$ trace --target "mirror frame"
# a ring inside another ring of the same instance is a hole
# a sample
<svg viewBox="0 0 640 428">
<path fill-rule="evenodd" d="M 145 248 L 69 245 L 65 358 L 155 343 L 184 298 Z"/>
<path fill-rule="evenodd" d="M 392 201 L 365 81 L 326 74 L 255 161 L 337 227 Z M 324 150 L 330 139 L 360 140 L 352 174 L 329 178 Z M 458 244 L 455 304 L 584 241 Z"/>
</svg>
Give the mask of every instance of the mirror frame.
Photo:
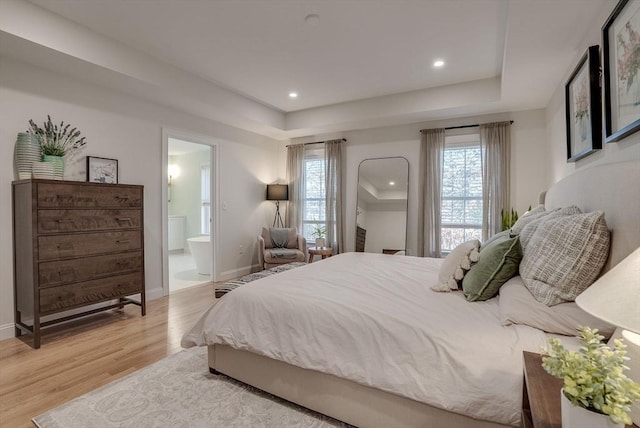
<svg viewBox="0 0 640 428">
<path fill-rule="evenodd" d="M 391 156 L 387 157 L 370 158 L 364 159 L 359 163 L 357 172 L 356 191 L 356 210 L 355 217 L 354 240 L 354 251 L 357 245 L 358 209 L 358 196 L 360 184 L 360 168 L 362 164 L 366 161 L 374 160 L 397 159 L 401 159 L 406 162 L 407 170 L 406 169 L 407 176 L 406 180 L 407 186 L 406 192 L 407 196 L 405 202 L 405 231 L 404 250 L 406 256 L 408 237 L 408 203 L 409 197 L 410 175 L 409 171 L 410 165 L 408 159 L 402 156 Z"/>
</svg>

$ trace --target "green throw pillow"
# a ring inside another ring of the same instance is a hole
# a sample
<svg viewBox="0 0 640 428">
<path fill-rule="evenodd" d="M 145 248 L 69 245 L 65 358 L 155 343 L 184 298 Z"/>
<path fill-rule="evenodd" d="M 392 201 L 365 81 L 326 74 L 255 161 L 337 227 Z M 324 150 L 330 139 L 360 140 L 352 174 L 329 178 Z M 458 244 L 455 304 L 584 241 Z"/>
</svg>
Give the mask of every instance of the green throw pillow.
<svg viewBox="0 0 640 428">
<path fill-rule="evenodd" d="M 518 274 L 519 265 L 523 255 L 518 236 L 511 238 L 506 234 L 494 240 L 488 244 L 481 247 L 478 262 L 472 266 L 465 276 L 462 283 L 465 296 L 468 301 L 481 301 L 489 299 L 495 296 L 498 292 L 501 286 L 507 281 Z"/>
<path fill-rule="evenodd" d="M 486 241 L 481 244 L 481 247 L 485 247 L 487 246 L 494 241 L 499 240 L 506 238 L 510 238 L 511 236 L 511 230 L 509 229 L 497 233 L 487 239 Z"/>
</svg>

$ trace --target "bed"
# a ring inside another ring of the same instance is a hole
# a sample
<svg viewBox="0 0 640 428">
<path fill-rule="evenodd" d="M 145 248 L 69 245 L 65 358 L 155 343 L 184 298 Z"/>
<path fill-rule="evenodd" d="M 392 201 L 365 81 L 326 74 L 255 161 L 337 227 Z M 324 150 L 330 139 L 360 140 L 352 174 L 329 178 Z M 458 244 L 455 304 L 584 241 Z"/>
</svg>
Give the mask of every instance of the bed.
<svg viewBox="0 0 640 428">
<path fill-rule="evenodd" d="M 501 325 L 499 297 L 482 302 L 467 302 L 461 292 L 435 293 L 428 288 L 436 280 L 442 260 L 360 253 L 347 253 L 251 283 L 228 294 L 209 310 L 183 338 L 183 346 L 208 346 L 210 368 L 288 400 L 359 427 L 391 427 L 414 426 L 443 427 L 494 427 L 519 425 L 522 394 L 522 350 L 537 351 L 548 341 L 549 334 L 527 325 Z M 640 160 L 591 167 L 571 175 L 548 190 L 544 204 L 548 210 L 574 204 L 584 211 L 603 210 L 612 235 L 610 255 L 605 269 L 610 268 L 640 245 L 640 192 L 619 183 L 640 183 Z M 562 337 L 572 343 L 573 337 Z"/>
</svg>

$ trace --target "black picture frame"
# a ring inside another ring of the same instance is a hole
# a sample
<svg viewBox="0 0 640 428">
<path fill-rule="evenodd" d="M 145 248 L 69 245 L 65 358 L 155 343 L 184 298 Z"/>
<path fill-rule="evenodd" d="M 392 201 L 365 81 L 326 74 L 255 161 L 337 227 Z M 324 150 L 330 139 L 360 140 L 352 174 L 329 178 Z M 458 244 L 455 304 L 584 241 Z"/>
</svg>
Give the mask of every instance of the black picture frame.
<svg viewBox="0 0 640 428">
<path fill-rule="evenodd" d="M 86 159 L 86 181 L 89 182 L 97 183 L 118 184 L 118 160 L 106 158 L 87 156 Z"/>
<path fill-rule="evenodd" d="M 640 0 L 620 0 L 602 28 L 605 125 L 605 142 L 610 143 L 619 141 L 640 129 L 640 71 L 637 57 L 640 53 L 640 47 L 630 39 L 632 32 L 640 32 Z"/>
<path fill-rule="evenodd" d="M 600 58 L 598 44 L 589 47 L 572 73 L 565 86 L 565 101 L 567 144 L 567 162 L 574 162 L 587 156 L 602 148 L 602 123 L 599 70 Z"/>
</svg>

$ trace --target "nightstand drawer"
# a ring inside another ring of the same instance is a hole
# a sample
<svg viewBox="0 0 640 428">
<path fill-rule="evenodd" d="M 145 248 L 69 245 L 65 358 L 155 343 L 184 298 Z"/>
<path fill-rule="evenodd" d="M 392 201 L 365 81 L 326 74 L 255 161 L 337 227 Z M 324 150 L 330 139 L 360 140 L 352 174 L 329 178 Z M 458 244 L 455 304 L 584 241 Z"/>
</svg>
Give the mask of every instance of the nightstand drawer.
<svg viewBox="0 0 640 428">
<path fill-rule="evenodd" d="M 38 233 L 50 233 L 71 232 L 114 229 L 139 228 L 141 223 L 141 211 L 136 209 L 129 210 L 41 210 L 38 214 Z"/>
<path fill-rule="evenodd" d="M 69 309 L 89 304 L 102 302 L 137 293 L 141 291 L 143 282 L 142 273 L 137 273 L 113 277 L 80 283 L 40 289 L 40 311 L 42 314 L 58 312 L 63 309 Z"/>
<path fill-rule="evenodd" d="M 39 251 L 39 261 L 50 260 L 62 258 L 95 255 L 105 253 L 120 252 L 124 251 L 137 250 L 142 248 L 141 235 L 141 231 L 119 231 L 115 232 L 88 233 L 71 235 L 60 235 L 42 236 L 38 237 Z"/>
<path fill-rule="evenodd" d="M 61 261 L 56 261 L 44 262 L 39 264 L 39 287 L 47 287 L 61 285 L 68 283 L 86 281 L 92 280 L 112 275 L 116 275 L 143 270 L 143 259 L 142 252 L 138 251 L 133 253 L 125 253 L 103 256 L 98 256 Z"/>
</svg>

